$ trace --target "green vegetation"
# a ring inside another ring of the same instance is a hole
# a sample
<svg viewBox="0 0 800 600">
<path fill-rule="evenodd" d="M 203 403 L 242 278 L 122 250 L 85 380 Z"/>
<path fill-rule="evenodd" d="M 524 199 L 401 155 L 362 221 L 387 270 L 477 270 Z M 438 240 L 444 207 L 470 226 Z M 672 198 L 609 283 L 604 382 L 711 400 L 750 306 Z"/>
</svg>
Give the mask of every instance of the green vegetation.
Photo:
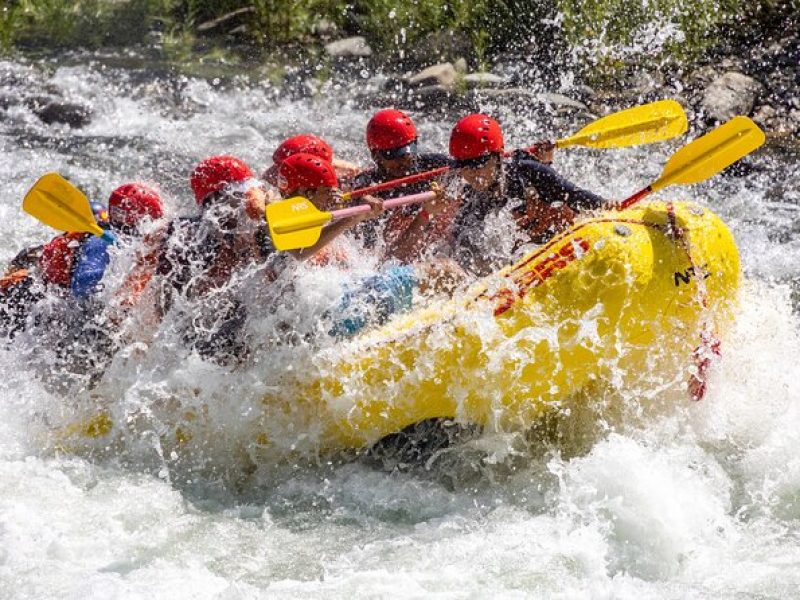
<svg viewBox="0 0 800 600">
<path fill-rule="evenodd" d="M 628 58 L 635 57 L 637 63 L 660 64 L 667 62 L 683 64 L 692 62 L 719 43 L 718 33 L 722 27 L 739 18 L 741 6 L 749 0 L 716 0 L 709 2 L 702 0 L 642 0 L 635 2 L 628 0 L 559 0 L 559 6 L 564 18 L 563 23 L 564 33 L 570 42 L 580 46 L 583 60 L 593 65 L 595 78 L 611 79 L 625 66 Z M 590 44 L 581 44 L 586 40 L 591 40 Z"/>
<path fill-rule="evenodd" d="M 6 0 L 6 4 L 0 13 L 0 43 L 6 50 L 12 46 L 57 48 L 64 47 L 85 47 L 94 48 L 107 45 L 124 46 L 143 42 L 146 35 L 151 29 L 160 25 L 159 21 L 170 17 L 172 0 Z"/>
<path fill-rule="evenodd" d="M 569 45 L 579 50 L 581 60 L 601 72 L 614 71 L 629 64 L 662 64 L 666 59 L 684 63 L 703 56 L 730 35 L 761 35 L 785 30 L 787 25 L 796 27 L 800 0 L 260 0 L 6 0 L 0 12 L 0 51 L 16 48 L 91 48 L 147 44 L 158 38 L 167 59 L 182 60 L 215 53 L 260 60 L 278 48 L 295 58 L 320 53 L 320 30 L 327 30 L 329 36 L 364 35 L 383 60 L 411 63 L 462 56 L 477 64 L 488 62 L 500 51 L 535 46 L 537 54 Z"/>
</svg>

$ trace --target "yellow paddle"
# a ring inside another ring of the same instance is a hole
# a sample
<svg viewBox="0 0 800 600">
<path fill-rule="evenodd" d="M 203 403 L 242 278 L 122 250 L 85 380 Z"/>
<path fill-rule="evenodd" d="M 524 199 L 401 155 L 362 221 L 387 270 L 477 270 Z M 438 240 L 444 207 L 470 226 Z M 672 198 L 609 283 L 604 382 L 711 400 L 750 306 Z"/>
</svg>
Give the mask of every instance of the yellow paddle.
<svg viewBox="0 0 800 600">
<path fill-rule="evenodd" d="M 360 205 L 330 212 L 321 211 L 315 207 L 311 201 L 302 197 L 294 197 L 289 199 L 269 204 L 266 208 L 266 217 L 273 243 L 278 250 L 289 250 L 313 246 L 318 241 L 321 234 L 322 227 L 332 220 L 337 220 L 370 211 L 369 205 Z M 426 202 L 435 198 L 435 192 L 425 192 L 384 201 L 384 208 L 389 209 L 412 204 Z"/>
<path fill-rule="evenodd" d="M 601 118 L 588 125 L 572 136 L 555 141 L 556 147 L 560 149 L 578 145 L 594 148 L 614 148 L 647 144 L 670 139 L 686 132 L 688 125 L 686 115 L 679 103 L 673 100 L 663 100 L 624 110 Z"/>
<path fill-rule="evenodd" d="M 765 134 L 752 120 L 743 116 L 737 116 L 703 136 L 694 140 L 674 153 L 664 168 L 660 177 L 654 182 L 620 203 L 617 208 L 622 210 L 634 204 L 652 192 L 657 191 L 669 185 L 698 183 L 716 174 L 759 147 L 765 142 Z"/>
<path fill-rule="evenodd" d="M 23 201 L 23 210 L 43 223 L 55 229 L 70 232 L 86 232 L 100 237 L 109 243 L 115 242 L 114 236 L 100 227 L 95 220 L 88 198 L 70 182 L 57 173 L 48 173 L 40 178 L 27 193 Z"/>
</svg>

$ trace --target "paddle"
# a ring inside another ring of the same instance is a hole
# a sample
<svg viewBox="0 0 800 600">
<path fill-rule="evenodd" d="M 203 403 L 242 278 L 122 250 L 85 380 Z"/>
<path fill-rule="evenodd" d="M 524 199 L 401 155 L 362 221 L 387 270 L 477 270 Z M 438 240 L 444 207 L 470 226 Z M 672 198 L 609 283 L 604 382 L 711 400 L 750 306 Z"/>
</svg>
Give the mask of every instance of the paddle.
<svg viewBox="0 0 800 600">
<path fill-rule="evenodd" d="M 662 100 L 620 111 L 601 118 L 588 125 L 572 136 L 554 142 L 555 146 L 560 149 L 576 145 L 599 149 L 623 147 L 648 144 L 674 138 L 686 132 L 688 123 L 684 110 L 675 100 Z"/>
<path fill-rule="evenodd" d="M 320 211 L 308 199 L 301 197 L 295 197 L 289 199 L 269 204 L 266 208 L 266 217 L 273 243 L 278 250 L 289 250 L 313 246 L 319 239 L 323 226 L 330 222 L 371 211 L 370 205 L 361 205 L 330 212 Z M 435 198 L 435 192 L 426 192 L 388 200 L 383 203 L 384 207 L 389 209 L 416 203 L 423 203 Z"/>
<path fill-rule="evenodd" d="M 48 173 L 40 178 L 27 193 L 23 201 L 23 210 L 45 224 L 55 229 L 70 232 L 86 232 L 100 237 L 108 243 L 114 243 L 115 237 L 110 233 L 104 230 L 98 225 L 92 212 L 88 198 L 70 182 L 57 173 Z"/>
<path fill-rule="evenodd" d="M 743 116 L 737 116 L 708 133 L 686 145 L 673 154 L 656 181 L 624 200 L 615 207 L 619 210 L 626 209 L 651 193 L 673 184 L 691 184 L 703 181 L 718 173 L 762 145 L 765 140 L 765 134 L 753 121 Z"/>
<path fill-rule="evenodd" d="M 589 124 L 572 136 L 551 142 L 560 149 L 578 145 L 600 149 L 649 144 L 677 137 L 687 130 L 688 124 L 685 112 L 678 102 L 671 100 L 663 100 L 623 110 L 603 117 Z M 431 179 L 448 171 L 447 166 L 389 181 L 346 193 L 343 198 L 347 200 L 381 192 L 401 186 Z M 531 151 L 537 146 L 532 146 L 525 150 Z"/>
<path fill-rule="evenodd" d="M 414 174 L 405 177 L 384 182 L 349 192 L 343 193 L 343 199 L 348 200 L 362 197 L 366 195 L 375 194 L 401 186 L 428 180 L 445 173 L 451 168 L 448 166 L 444 166 L 433 170 Z"/>
</svg>

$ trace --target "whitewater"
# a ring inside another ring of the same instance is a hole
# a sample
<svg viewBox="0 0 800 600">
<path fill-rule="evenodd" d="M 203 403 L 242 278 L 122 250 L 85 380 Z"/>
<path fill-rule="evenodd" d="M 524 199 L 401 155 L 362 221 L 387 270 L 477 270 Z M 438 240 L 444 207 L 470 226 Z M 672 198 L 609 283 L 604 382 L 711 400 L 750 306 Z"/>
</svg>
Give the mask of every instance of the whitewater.
<svg viewBox="0 0 800 600">
<path fill-rule="evenodd" d="M 652 389 L 643 397 L 626 399 L 633 419 L 620 421 L 593 413 L 568 416 L 540 434 L 487 433 L 456 445 L 419 468 L 389 472 L 359 458 L 307 456 L 273 463 L 249 448 L 253 407 L 276 374 L 297 358 L 282 350 L 234 370 L 183 354 L 168 341 L 115 360 L 112 373 L 86 398 L 53 395 L 19 346 L 9 345 L 0 357 L 0 598 L 484 598 L 787 598 L 800 596 L 800 335 L 798 319 L 800 168 L 796 155 L 762 150 L 738 169 L 691 188 L 666 190 L 663 198 L 696 198 L 720 215 L 734 233 L 741 252 L 744 282 L 735 322 L 711 371 L 707 397 L 697 404 L 671 390 Z M 0 61 L 0 92 L 47 86 L 94 108 L 93 121 L 83 129 L 44 124 L 22 103 L 0 110 L 0 262 L 6 263 L 23 247 L 48 240 L 53 233 L 20 210 L 22 196 L 41 173 L 61 171 L 98 200 L 123 181 L 138 180 L 160 184 L 171 216 L 193 213 L 187 174 L 203 156 L 223 152 L 240 156 L 257 170 L 269 165 L 272 150 L 288 135 L 313 131 L 333 144 L 338 156 L 366 165 L 368 157 L 361 141 L 370 110 L 357 107 L 346 85 L 333 83 L 316 99 L 289 100 L 268 85 L 236 80 L 202 80 L 135 68 L 98 56 L 33 64 Z M 609 197 L 622 198 L 653 179 L 683 140 L 639 149 L 596 151 L 570 150 L 557 155 L 556 167 L 577 183 Z M 90 400 L 137 419 L 131 433 L 104 447 L 88 443 L 65 452 L 51 433 L 52 422 L 86 408 Z M 487 104 L 502 120 L 511 147 L 572 133 L 582 121 L 557 120 L 537 106 L 524 113 Z M 204 406 L 212 429 L 181 454 L 161 443 L 165 398 L 176 398 L 180 408 Z M 454 118 L 414 113 L 425 149 L 443 150 Z M 338 293 L 335 274 L 301 282 L 311 311 Z M 269 317 L 251 324 L 255 332 L 269 330 Z"/>
</svg>

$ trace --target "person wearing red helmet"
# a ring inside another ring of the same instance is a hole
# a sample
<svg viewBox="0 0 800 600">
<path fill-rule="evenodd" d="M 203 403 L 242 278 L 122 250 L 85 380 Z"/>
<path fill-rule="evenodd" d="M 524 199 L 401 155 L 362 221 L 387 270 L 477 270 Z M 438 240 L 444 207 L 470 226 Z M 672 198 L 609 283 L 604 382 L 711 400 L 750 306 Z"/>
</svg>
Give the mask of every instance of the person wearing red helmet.
<svg viewBox="0 0 800 600">
<path fill-rule="evenodd" d="M 127 183 L 114 190 L 109 199 L 108 208 L 110 226 L 119 231 L 127 233 L 134 233 L 145 220 L 160 220 L 164 215 L 163 203 L 158 193 L 155 189 L 139 183 Z"/>
<path fill-rule="evenodd" d="M 177 219 L 170 224 L 158 258 L 156 271 L 172 290 L 195 297 L 201 296 L 210 290 L 225 285 L 235 270 L 247 263 L 264 259 L 273 252 L 268 245 L 263 224 L 263 210 L 251 212 L 250 206 L 263 207 L 266 195 L 262 183 L 255 178 L 249 166 L 239 158 L 227 155 L 218 155 L 205 158 L 197 164 L 190 175 L 190 184 L 194 197 L 202 212 L 200 216 Z M 170 292 L 163 298 L 162 314 L 171 306 Z"/>
<path fill-rule="evenodd" d="M 428 203 L 424 209 L 431 216 L 452 206 L 454 202 L 460 205 L 451 227 L 450 234 L 456 260 L 464 267 L 482 275 L 494 270 L 511 257 L 502 252 L 494 256 L 494 245 L 487 238 L 485 229 L 487 218 L 508 211 L 519 229 L 523 231 L 527 240 L 541 244 L 572 223 L 578 212 L 600 208 L 605 204 L 604 199 L 569 182 L 555 172 L 552 167 L 538 160 L 525 151 L 516 151 L 506 155 L 504 138 L 500 125 L 492 118 L 484 114 L 471 114 L 461 119 L 453 128 L 449 144 L 454 170 L 467 184 L 458 199 L 436 200 Z M 418 218 L 407 231 L 399 247 L 395 249 L 396 255 L 406 258 L 418 251 L 427 225 Z"/>
<path fill-rule="evenodd" d="M 84 298 L 98 291 L 110 261 L 108 243 L 105 239 L 85 233 L 65 233 L 55 238 L 43 248 L 39 262 L 39 269 L 43 282 L 51 289 L 62 290 L 77 298 Z M 129 183 L 116 188 L 109 197 L 109 210 L 102 204 L 93 202 L 92 207 L 96 220 L 101 227 L 112 230 L 116 236 L 139 236 L 142 223 L 160 219 L 163 215 L 163 208 L 160 197 L 154 189 L 139 183 Z"/>
<path fill-rule="evenodd" d="M 274 252 L 266 229 L 263 211 L 266 195 L 262 182 L 255 178 L 249 166 L 239 158 L 228 155 L 218 155 L 203 159 L 192 170 L 189 181 L 194 198 L 201 211 L 198 216 L 174 219 L 167 228 L 157 249 L 143 258 L 137 269 L 123 286 L 124 294 L 116 302 L 123 315 L 145 299 L 153 304 L 150 311 L 157 322 L 176 305 L 193 307 L 185 311 L 181 308 L 176 315 L 184 343 L 202 356 L 224 365 L 236 360 L 243 351 L 241 332 L 247 312 L 236 293 L 235 284 L 249 266 L 256 268 L 268 261 Z M 251 206 L 261 207 L 252 212 Z"/>
<path fill-rule="evenodd" d="M 300 153 L 291 156 L 282 162 L 278 172 L 278 187 L 283 198 L 295 196 L 303 196 L 313 203 L 319 210 L 330 211 L 341 203 L 342 197 L 337 176 L 331 163 L 312 154 Z M 370 212 L 339 220 L 324 228 L 317 243 L 309 248 L 293 251 L 292 255 L 301 260 L 309 259 L 324 249 L 336 238 L 362 221 L 375 218 L 383 213 L 383 201 L 369 196 L 360 199 L 373 208 Z"/>
<path fill-rule="evenodd" d="M 278 171 L 282 162 L 292 155 L 300 153 L 310 154 L 323 159 L 332 164 L 336 173 L 339 178 L 355 176 L 359 170 L 354 164 L 334 158 L 333 150 L 329 144 L 322 139 L 312 134 L 301 134 L 289 138 L 283 141 L 274 152 L 272 156 L 273 164 L 263 172 L 261 178 L 268 183 L 277 187 Z"/>
<path fill-rule="evenodd" d="M 397 109 L 383 109 L 373 115 L 366 128 L 366 142 L 376 166 L 344 181 L 342 186 L 348 190 L 358 189 L 450 165 L 450 159 L 444 154 L 420 152 L 418 146 L 418 134 L 415 124 L 407 114 Z M 394 211 L 387 217 L 383 227 L 383 236 L 391 240 L 408 227 L 409 223 L 420 210 L 418 206 L 410 206 Z M 428 191 L 431 185 L 430 180 L 415 183 L 405 184 L 375 195 L 380 198 L 387 199 Z M 369 247 L 374 246 L 378 238 L 378 222 L 373 222 L 368 226 L 363 227 L 362 233 L 365 245 Z"/>
<path fill-rule="evenodd" d="M 446 155 L 434 153 L 419 153 L 417 128 L 411 118 L 402 111 L 394 109 L 383 109 L 374 114 L 366 127 L 366 141 L 376 167 L 365 171 L 345 182 L 347 189 L 357 189 L 449 165 L 450 161 Z M 415 184 L 410 184 L 382 192 L 379 196 L 385 199 L 427 190 L 430 183 L 422 182 Z"/>
<path fill-rule="evenodd" d="M 339 304 L 325 315 L 333 320 L 329 333 L 335 337 L 350 337 L 368 326 L 386 322 L 393 314 L 411 309 L 414 289 L 426 290 L 433 287 L 434 282 L 444 284 L 442 270 L 433 265 L 414 267 L 407 265 L 389 265 L 379 272 L 348 286 Z M 278 185 L 283 197 L 302 196 L 311 201 L 318 209 L 327 211 L 335 209 L 341 200 L 337 177 L 331 165 L 323 159 L 307 154 L 297 154 L 286 159 L 281 165 L 278 175 Z M 331 243 L 343 233 L 366 219 L 374 219 L 383 213 L 383 201 L 369 196 L 359 199 L 372 207 L 372 212 L 337 221 L 323 229 L 318 242 L 310 248 L 293 252 L 294 256 L 320 266 L 331 264 L 333 258 L 340 267 L 348 267 L 350 260 L 346 253 L 340 248 L 331 253 Z"/>
</svg>

